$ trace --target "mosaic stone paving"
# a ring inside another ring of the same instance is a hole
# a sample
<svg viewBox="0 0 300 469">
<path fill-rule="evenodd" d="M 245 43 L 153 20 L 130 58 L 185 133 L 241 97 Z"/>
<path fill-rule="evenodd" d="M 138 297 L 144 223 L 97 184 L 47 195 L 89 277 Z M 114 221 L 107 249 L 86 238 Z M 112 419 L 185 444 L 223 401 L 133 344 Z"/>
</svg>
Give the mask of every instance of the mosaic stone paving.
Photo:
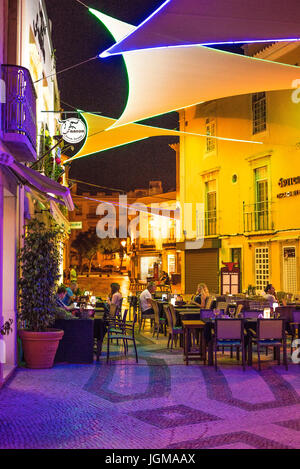
<svg viewBox="0 0 300 469">
<path fill-rule="evenodd" d="M 300 366 L 289 363 L 289 371 L 271 361 L 270 355 L 264 359 L 262 371 L 258 372 L 254 357 L 254 365 L 243 372 L 240 364 L 226 354 L 219 360 L 220 367 L 218 371 L 199 362 L 194 362 L 188 366 L 183 364 L 182 349 L 167 350 L 165 338 L 161 335 L 157 341 L 147 331 L 138 340 L 139 363 L 136 365 L 132 347 L 128 358 L 123 357 L 121 348 L 114 346 L 110 363 L 106 364 L 105 345 L 100 363 L 89 365 L 56 365 L 52 370 L 35 370 L 19 369 L 12 380 L 0 391 L 0 448 L 79 448 L 128 449 L 132 448 L 165 449 L 172 448 L 193 449 L 256 448 L 263 449 L 300 448 Z"/>
</svg>

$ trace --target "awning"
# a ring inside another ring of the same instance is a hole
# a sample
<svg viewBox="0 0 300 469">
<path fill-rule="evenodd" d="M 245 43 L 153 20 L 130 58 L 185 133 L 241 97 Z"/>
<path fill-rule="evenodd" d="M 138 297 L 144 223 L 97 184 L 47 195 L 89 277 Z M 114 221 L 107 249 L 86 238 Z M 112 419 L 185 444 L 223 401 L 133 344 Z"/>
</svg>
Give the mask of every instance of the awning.
<svg viewBox="0 0 300 469">
<path fill-rule="evenodd" d="M 206 45 L 236 43 L 263 42 L 285 40 L 295 40 L 300 38 L 300 0 L 186 0 L 167 0 L 141 24 L 117 43 L 104 52 L 101 56 L 116 54 L 142 49 L 189 45 L 195 44 Z"/>
<path fill-rule="evenodd" d="M 70 211 L 74 210 L 74 206 L 69 188 L 61 185 L 57 182 L 50 179 L 36 171 L 21 164 L 15 161 L 12 156 L 5 152 L 2 152 L 0 147 L 0 165 L 4 166 L 12 171 L 22 183 L 36 189 L 47 196 L 48 199 L 53 200 L 58 203 L 63 203 Z"/>
<path fill-rule="evenodd" d="M 67 164 L 76 159 L 95 154 L 114 148 L 142 140 L 157 136 L 181 137 L 186 136 L 202 138 L 207 138 L 207 134 L 184 132 L 157 127 L 138 124 L 127 124 L 129 125 L 108 129 L 118 120 L 90 113 L 82 112 L 81 114 L 87 124 L 88 130 L 87 138 L 83 146 L 78 153 L 71 158 L 65 161 L 64 164 Z M 212 136 L 214 139 L 241 143 L 262 144 L 262 142 L 251 141 L 243 139 L 236 139 L 218 136 Z"/>
<path fill-rule="evenodd" d="M 162 49 L 149 49 L 123 53 L 124 62 L 127 68 L 129 83 L 129 91 L 127 104 L 123 113 L 116 123 L 110 127 L 114 128 L 161 114 L 192 106 L 198 103 L 233 96 L 267 91 L 286 90 L 293 88 L 295 82 L 299 77 L 299 67 L 259 59 L 200 46 L 189 46 L 184 48 L 174 47 Z M 103 14 L 95 10 L 91 10 L 95 15 L 110 31 L 116 41 L 121 39 L 127 26 L 128 33 L 132 30 L 132 26 Z"/>
</svg>

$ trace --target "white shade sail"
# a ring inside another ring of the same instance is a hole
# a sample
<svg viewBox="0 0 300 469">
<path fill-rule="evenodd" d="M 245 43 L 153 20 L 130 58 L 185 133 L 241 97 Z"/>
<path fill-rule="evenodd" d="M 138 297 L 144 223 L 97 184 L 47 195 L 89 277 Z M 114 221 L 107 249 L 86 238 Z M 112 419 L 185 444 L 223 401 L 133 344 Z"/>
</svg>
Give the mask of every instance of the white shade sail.
<svg viewBox="0 0 300 469">
<path fill-rule="evenodd" d="M 183 48 L 148 49 L 124 53 L 123 57 L 127 68 L 129 83 L 129 93 L 126 107 L 122 115 L 112 127 L 116 127 L 184 108 L 203 102 L 231 96 L 267 91 L 289 89 L 293 87 L 293 83 L 299 76 L 299 67 L 272 62 L 213 49 L 201 46 L 190 46 Z M 124 32 L 125 28 L 124 23 L 109 17 L 95 10 L 91 10 L 110 31 L 117 41 Z M 132 26 L 128 24 L 128 32 L 132 31 Z"/>
<path fill-rule="evenodd" d="M 82 115 L 87 124 L 88 130 L 88 134 L 85 143 L 78 153 L 64 162 L 65 165 L 76 159 L 99 153 L 107 150 L 152 137 L 159 136 L 173 136 L 178 137 L 188 135 L 190 136 L 206 138 L 208 135 L 185 132 L 138 124 L 130 124 L 104 131 L 116 123 L 116 119 L 114 119 L 85 112 L 81 112 Z M 211 136 L 210 138 L 215 138 L 221 140 L 235 141 L 241 143 L 248 143 L 259 144 L 262 142 L 257 142 L 245 140 Z"/>
<path fill-rule="evenodd" d="M 186 45 L 196 44 L 201 45 L 221 44 L 239 42 L 246 43 L 285 40 L 295 40 L 300 38 L 300 0 L 167 0 L 141 24 L 105 52 L 104 55 L 119 54 L 128 51 L 151 48 Z"/>
</svg>

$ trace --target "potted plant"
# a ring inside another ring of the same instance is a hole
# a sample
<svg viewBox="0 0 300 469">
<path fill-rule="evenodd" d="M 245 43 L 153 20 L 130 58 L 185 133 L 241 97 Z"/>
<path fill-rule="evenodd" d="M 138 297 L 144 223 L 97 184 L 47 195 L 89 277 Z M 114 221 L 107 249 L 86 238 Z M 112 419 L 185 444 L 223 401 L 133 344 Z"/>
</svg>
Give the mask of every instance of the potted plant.
<svg viewBox="0 0 300 469">
<path fill-rule="evenodd" d="M 64 333 L 62 330 L 51 329 L 57 308 L 55 298 L 55 292 L 59 276 L 60 255 L 59 250 L 60 233 L 56 227 L 46 228 L 45 224 L 34 219 L 27 226 L 24 244 L 19 256 L 21 275 L 19 281 L 19 303 L 20 307 L 19 318 L 22 327 L 18 332 L 21 339 L 26 365 L 30 368 L 52 368 L 58 345 Z"/>
</svg>

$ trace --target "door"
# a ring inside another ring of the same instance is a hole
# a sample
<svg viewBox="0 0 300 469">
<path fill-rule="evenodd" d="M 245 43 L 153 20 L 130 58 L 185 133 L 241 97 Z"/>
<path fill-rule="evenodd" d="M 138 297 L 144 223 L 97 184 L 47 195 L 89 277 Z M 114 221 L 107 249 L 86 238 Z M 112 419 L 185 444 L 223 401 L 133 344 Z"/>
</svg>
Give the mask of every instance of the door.
<svg viewBox="0 0 300 469">
<path fill-rule="evenodd" d="M 202 282 L 206 284 L 211 293 L 219 293 L 218 260 L 218 249 L 205 249 L 197 251 L 185 251 L 185 293 L 190 294 L 195 294 L 198 284 Z"/>
<path fill-rule="evenodd" d="M 289 247 L 283 247 L 283 281 L 284 291 L 288 293 L 297 293 L 297 276 L 296 253 L 296 248 L 288 246 Z"/>
</svg>

